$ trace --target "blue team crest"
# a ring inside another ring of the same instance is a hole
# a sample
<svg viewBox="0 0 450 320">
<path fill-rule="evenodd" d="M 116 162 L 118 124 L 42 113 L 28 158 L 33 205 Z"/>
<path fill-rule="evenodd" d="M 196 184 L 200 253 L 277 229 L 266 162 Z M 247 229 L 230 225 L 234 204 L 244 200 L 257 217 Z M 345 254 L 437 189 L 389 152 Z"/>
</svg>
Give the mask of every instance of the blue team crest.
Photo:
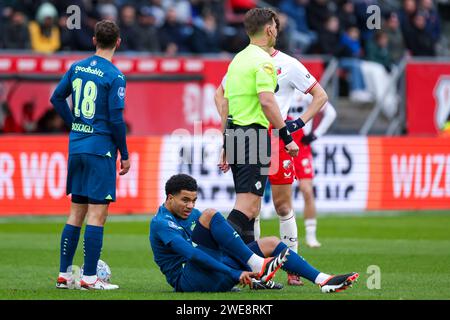
<svg viewBox="0 0 450 320">
<path fill-rule="evenodd" d="M 119 87 L 118 90 L 117 95 L 118 93 L 119 98 L 124 99 L 125 95 L 125 88 L 123 87 Z"/>
<path fill-rule="evenodd" d="M 170 227 L 174 229 L 178 230 L 178 228 L 177 224 L 172 221 L 168 221 L 169 228 Z"/>
<path fill-rule="evenodd" d="M 90 66 L 94 66 L 98 63 L 97 62 L 96 60 L 92 60 L 90 63 Z"/>
</svg>

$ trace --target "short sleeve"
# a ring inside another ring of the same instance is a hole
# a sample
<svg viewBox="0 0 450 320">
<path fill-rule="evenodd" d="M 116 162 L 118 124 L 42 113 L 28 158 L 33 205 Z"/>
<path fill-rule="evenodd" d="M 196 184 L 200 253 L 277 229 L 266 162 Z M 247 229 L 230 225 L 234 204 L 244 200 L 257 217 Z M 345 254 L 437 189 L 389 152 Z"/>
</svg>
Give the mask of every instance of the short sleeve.
<svg viewBox="0 0 450 320">
<path fill-rule="evenodd" d="M 257 67 L 256 74 L 256 90 L 258 94 L 262 92 L 274 92 L 276 87 L 276 73 L 275 68 L 273 64 L 269 62 L 264 62 Z"/>
<path fill-rule="evenodd" d="M 124 76 L 119 74 L 116 78 L 112 81 L 108 99 L 109 107 L 111 109 L 123 109 L 125 104 L 125 97 L 126 83 L 125 78 Z"/>
<path fill-rule="evenodd" d="M 221 84 L 223 88 L 224 89 L 225 89 L 226 83 L 227 74 L 225 74 L 221 82 Z"/>
<path fill-rule="evenodd" d="M 290 81 L 291 85 L 302 92 L 306 94 L 310 92 L 313 87 L 317 84 L 317 80 L 309 72 L 303 64 L 302 65 L 297 59 L 295 64 L 293 64 L 293 69 L 291 73 L 291 77 Z"/>
<path fill-rule="evenodd" d="M 164 244 L 167 245 L 174 239 L 181 236 L 180 235 L 178 229 L 178 225 L 172 221 L 170 220 L 162 220 L 157 222 L 156 228 L 158 237 L 159 237 Z"/>
<path fill-rule="evenodd" d="M 225 74 L 221 82 L 221 85 L 224 92 L 224 97 L 227 98 L 228 98 L 228 96 L 226 88 L 226 82 L 227 74 Z"/>
<path fill-rule="evenodd" d="M 72 74 L 73 66 L 73 64 L 69 69 L 64 75 L 61 80 L 58 84 L 55 90 L 55 95 L 63 98 L 67 98 L 72 92 L 72 84 L 70 78 Z"/>
</svg>

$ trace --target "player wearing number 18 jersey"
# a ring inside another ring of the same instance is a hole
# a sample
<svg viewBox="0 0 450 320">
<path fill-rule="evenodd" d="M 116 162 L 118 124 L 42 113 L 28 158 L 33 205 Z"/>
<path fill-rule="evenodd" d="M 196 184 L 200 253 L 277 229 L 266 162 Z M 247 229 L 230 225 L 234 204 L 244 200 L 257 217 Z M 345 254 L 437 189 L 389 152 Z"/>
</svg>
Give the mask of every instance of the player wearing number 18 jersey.
<svg viewBox="0 0 450 320">
<path fill-rule="evenodd" d="M 123 117 L 126 81 L 124 76 L 111 62 L 115 50 L 120 44 L 119 29 L 116 24 L 110 21 L 102 21 L 96 24 L 93 41 L 96 48 L 95 55 L 74 63 L 59 83 L 51 99 L 52 104 L 71 129 L 69 137 L 69 151 L 67 185 L 67 194 L 72 194 L 70 215 L 62 233 L 60 260 L 60 272 L 56 288 L 69 288 L 72 279 L 67 267 L 71 266 L 78 242 L 81 228 L 86 215 L 89 212 L 84 237 L 84 273 L 80 283 L 81 289 L 117 289 L 118 286 L 103 282 L 97 278 L 96 271 L 103 240 L 103 226 L 106 220 L 109 202 L 115 201 L 116 179 L 116 167 L 117 149 L 121 153 L 121 175 L 126 174 L 130 168 L 126 140 L 126 128 Z M 66 98 L 72 94 L 72 111 L 68 106 Z"/>
</svg>

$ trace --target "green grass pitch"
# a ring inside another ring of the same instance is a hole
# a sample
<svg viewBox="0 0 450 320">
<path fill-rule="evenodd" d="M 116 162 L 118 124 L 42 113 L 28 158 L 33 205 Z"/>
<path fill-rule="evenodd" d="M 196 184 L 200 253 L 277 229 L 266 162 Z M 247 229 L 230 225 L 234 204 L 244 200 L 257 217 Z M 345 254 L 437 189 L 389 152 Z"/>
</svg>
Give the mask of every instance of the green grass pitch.
<svg viewBox="0 0 450 320">
<path fill-rule="evenodd" d="M 286 287 L 280 291 L 250 291 L 247 287 L 238 293 L 174 293 L 153 261 L 148 239 L 148 224 L 150 216 L 137 216 L 137 221 L 132 218 L 111 217 L 106 226 L 102 258 L 111 266 L 113 282 L 119 284 L 121 288 L 117 291 L 99 292 L 72 290 L 58 290 L 54 288 L 59 265 L 59 250 L 60 234 L 65 218 L 0 218 L 0 299 L 159 299 L 170 300 L 241 299 L 258 300 L 356 299 L 450 299 L 450 212 L 423 212 L 386 215 L 366 213 L 354 216 L 326 216 L 319 218 L 318 236 L 323 246 L 319 249 L 307 249 L 302 236 L 300 245 L 301 255 L 322 272 L 337 273 L 356 271 L 360 273 L 360 279 L 352 289 L 336 294 L 321 294 L 318 287 L 308 282 L 302 287 Z M 380 267 L 381 280 L 379 289 L 369 289 L 368 282 L 372 284 L 368 267 L 373 265 Z M 278 235 L 278 221 L 274 219 L 261 222 L 263 235 Z M 81 240 L 73 264 L 82 265 L 82 244 Z M 275 280 L 286 284 L 286 274 L 280 270 Z M 303 232 L 302 220 L 298 219 L 299 231 Z"/>
</svg>

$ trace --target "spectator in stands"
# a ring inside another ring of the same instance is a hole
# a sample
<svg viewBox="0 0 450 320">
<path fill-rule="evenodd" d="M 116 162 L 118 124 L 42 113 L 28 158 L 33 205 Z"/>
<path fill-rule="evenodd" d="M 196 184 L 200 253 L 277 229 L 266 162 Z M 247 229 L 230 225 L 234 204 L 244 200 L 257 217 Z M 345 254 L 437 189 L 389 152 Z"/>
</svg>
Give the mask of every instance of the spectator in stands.
<svg viewBox="0 0 450 320">
<path fill-rule="evenodd" d="M 281 51 L 293 55 L 302 53 L 307 49 L 303 49 L 296 40 L 295 35 L 295 31 L 292 27 L 288 22 L 288 16 L 281 12 L 278 15 L 280 25 L 276 43 L 276 48 Z"/>
<path fill-rule="evenodd" d="M 31 133 L 35 132 L 37 125 L 37 123 L 34 118 L 35 103 L 33 101 L 29 101 L 25 103 L 24 104 L 22 110 L 22 123 L 23 131 L 26 133 Z"/>
<path fill-rule="evenodd" d="M 311 0 L 309 5 L 307 7 L 307 17 L 308 25 L 314 30 L 320 33 L 324 28 L 324 23 L 327 19 L 329 17 L 335 13 L 331 9 L 331 5 L 328 0 Z"/>
<path fill-rule="evenodd" d="M 432 36 L 428 31 L 426 27 L 426 16 L 423 12 L 418 12 L 413 19 L 413 27 L 404 34 L 407 47 L 411 52 L 412 56 L 435 56 L 435 42 Z"/>
<path fill-rule="evenodd" d="M 367 40 L 372 38 L 374 33 L 374 29 L 369 29 L 367 26 L 368 19 L 369 17 L 368 8 L 374 5 L 383 10 L 384 5 L 383 5 L 377 0 L 353 0 L 354 4 L 354 12 L 356 16 L 358 23 L 358 28 L 361 34 L 360 38 L 363 45 Z"/>
<path fill-rule="evenodd" d="M 319 46 L 322 54 L 329 54 L 339 58 L 339 66 L 348 73 L 348 78 L 350 90 L 350 99 L 357 102 L 367 102 L 371 101 L 371 95 L 365 91 L 365 85 L 360 64 L 360 59 L 352 55 L 358 50 L 358 48 L 353 48 L 353 52 L 348 46 L 344 46 L 341 40 L 339 22 L 338 18 L 335 16 L 330 16 L 325 22 L 323 31 L 319 33 Z"/>
<path fill-rule="evenodd" d="M 148 8 L 155 19 L 155 26 L 156 28 L 160 28 L 164 23 L 166 15 L 166 13 L 162 5 L 162 0 L 148 0 L 148 4 L 143 5 L 143 7 L 147 7 Z"/>
<path fill-rule="evenodd" d="M 426 18 L 426 27 L 427 31 L 431 34 L 432 37 L 435 42 L 439 41 L 441 34 L 441 26 L 440 22 L 439 15 L 434 5 L 432 0 L 421 0 L 420 5 L 420 9 Z"/>
<path fill-rule="evenodd" d="M 185 53 L 189 52 L 188 41 L 192 33 L 192 29 L 190 26 L 181 24 L 178 20 L 176 10 L 172 7 L 168 9 L 166 16 L 166 20 L 163 26 L 159 29 L 160 34 L 160 38 L 162 50 L 168 55 L 173 55 L 179 53 Z"/>
<path fill-rule="evenodd" d="M 349 28 L 350 27 L 359 25 L 358 24 L 358 23 L 353 2 L 349 0 L 341 0 L 339 1 L 338 2 L 338 16 L 340 23 L 341 30 L 345 30 Z"/>
<path fill-rule="evenodd" d="M 56 23 L 58 16 L 56 8 L 50 3 L 46 2 L 39 6 L 36 16 L 36 21 L 31 21 L 29 24 L 29 29 L 31 41 L 31 46 L 34 51 L 44 53 L 52 53 L 56 51 L 60 48 L 61 44 L 60 39 L 60 33 Z"/>
<path fill-rule="evenodd" d="M 390 119 L 396 114 L 398 106 L 398 97 L 396 93 L 396 84 L 392 76 L 392 71 L 395 67 L 392 62 L 392 58 L 388 49 L 389 41 L 387 34 L 383 30 L 378 30 L 375 34 L 374 39 L 366 42 L 366 49 L 367 61 L 361 62 L 361 67 L 367 91 L 373 96 L 376 102 L 380 105 L 384 115 Z"/>
<path fill-rule="evenodd" d="M 117 7 L 113 4 L 109 3 L 101 3 L 97 5 L 97 11 L 99 15 L 99 20 L 103 20 L 103 19 L 112 21 L 117 22 L 118 18 L 118 11 Z"/>
<path fill-rule="evenodd" d="M 206 13 L 202 19 L 197 21 L 193 29 L 193 34 L 191 40 L 191 48 L 194 53 L 202 54 L 209 53 L 217 53 L 221 52 L 221 40 L 222 36 L 217 26 L 216 20 L 214 15 L 210 13 Z"/>
<path fill-rule="evenodd" d="M 358 28 L 354 25 L 349 25 L 345 30 L 345 32 L 341 33 L 340 40 L 340 45 L 344 48 L 343 55 L 350 57 L 358 58 L 362 57 L 363 53 L 360 42 L 360 33 Z"/>
<path fill-rule="evenodd" d="M 400 26 L 403 33 L 404 34 L 411 32 L 413 23 L 413 19 L 416 14 L 417 10 L 417 7 L 416 0 L 403 0 L 402 4 L 402 8 L 399 10 L 398 14 L 398 18 L 400 22 Z"/>
<path fill-rule="evenodd" d="M 21 126 L 17 124 L 7 102 L 4 102 L 0 103 L 0 132 L 5 133 L 22 133 L 23 131 L 22 127 Z"/>
<path fill-rule="evenodd" d="M 40 133 L 47 133 L 45 134 L 54 133 L 62 133 L 67 131 L 67 129 L 63 120 L 59 115 L 54 109 L 55 108 L 49 108 L 39 120 L 38 119 L 37 126 L 37 132 Z"/>
<path fill-rule="evenodd" d="M 376 32 L 373 40 L 367 42 L 366 49 L 366 56 L 367 60 L 376 62 L 384 66 L 386 71 L 390 72 L 392 68 L 392 64 L 393 60 L 390 53 L 388 48 L 389 42 L 388 36 L 385 32 L 380 30 Z"/>
<path fill-rule="evenodd" d="M 27 23 L 26 18 L 23 12 L 13 9 L 9 20 L 7 20 L 3 26 L 3 32 L 2 30 L 3 40 L 3 44 L 4 48 L 9 49 L 31 49 L 30 36 Z"/>
<path fill-rule="evenodd" d="M 160 52 L 161 48 L 160 47 L 157 28 L 155 27 L 156 19 L 153 14 L 153 10 L 149 6 L 145 6 L 140 8 L 138 16 L 138 38 L 139 50 L 143 51 L 152 52 Z"/>
<path fill-rule="evenodd" d="M 383 27 L 385 33 L 386 33 L 388 40 L 388 50 L 391 56 L 393 63 L 398 64 L 404 56 L 406 52 L 405 44 L 403 35 L 400 29 L 400 25 L 397 13 L 393 11 L 389 13 Z"/>
<path fill-rule="evenodd" d="M 137 51 L 140 47 L 140 40 L 139 36 L 140 34 L 136 22 L 136 9 L 131 5 L 124 5 L 120 11 L 120 22 L 119 24 L 120 28 L 121 44 L 119 48 L 120 51 Z"/>
<path fill-rule="evenodd" d="M 283 0 L 280 4 L 280 10 L 290 18 L 289 24 L 295 25 L 291 30 L 290 25 L 286 25 L 284 29 L 285 31 L 289 28 L 292 39 L 292 48 L 295 52 L 297 48 L 301 52 L 306 52 L 317 40 L 317 33 L 310 29 L 307 20 L 306 7 L 309 3 L 309 0 Z"/>
</svg>

